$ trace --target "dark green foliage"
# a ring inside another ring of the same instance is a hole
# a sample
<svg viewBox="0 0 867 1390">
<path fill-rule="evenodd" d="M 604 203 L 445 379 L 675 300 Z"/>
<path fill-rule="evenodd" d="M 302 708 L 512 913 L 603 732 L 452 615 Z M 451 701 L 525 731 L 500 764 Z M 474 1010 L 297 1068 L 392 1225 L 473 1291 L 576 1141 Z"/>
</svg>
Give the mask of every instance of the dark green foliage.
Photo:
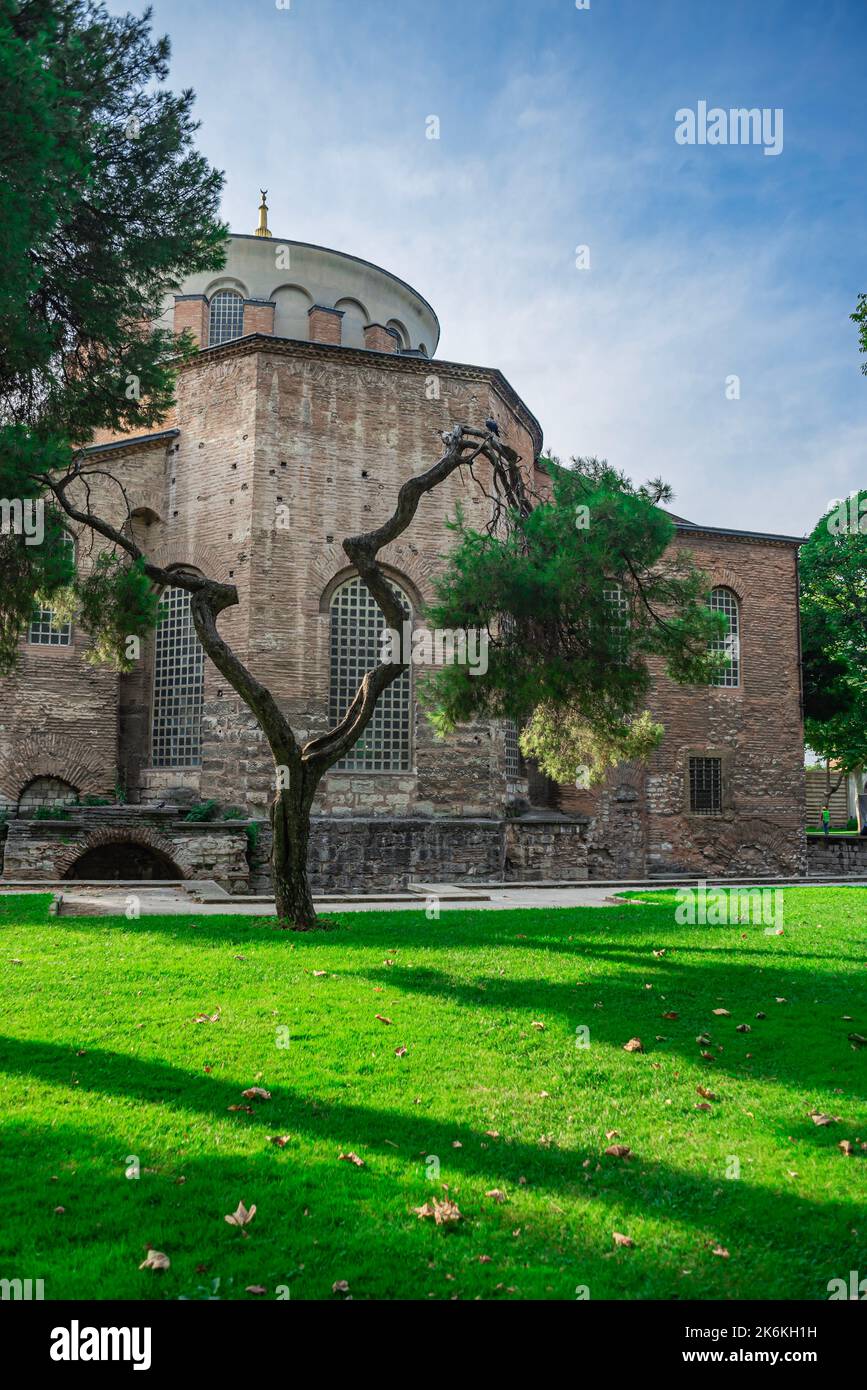
<svg viewBox="0 0 867 1390">
<path fill-rule="evenodd" d="M 451 665 L 437 672 L 425 685 L 435 725 L 444 732 L 458 722 L 486 716 L 526 719 L 539 704 L 568 709 L 598 732 L 617 737 L 639 709 L 649 687 L 648 657 L 659 657 L 671 677 L 680 682 L 707 682 L 717 665 L 708 655 L 708 641 L 723 634 L 726 622 L 707 608 L 708 581 L 685 554 L 662 559 L 675 534 L 672 521 L 658 504 L 668 493 L 658 482 L 639 489 L 603 462 L 579 459 L 568 469 L 551 460 L 552 497 L 523 518 L 512 516 L 508 535 L 491 535 L 470 530 L 459 515 L 454 527 L 458 543 L 436 588 L 437 599 L 427 615 L 430 626 L 444 629 L 477 628 L 490 634 L 488 675 L 473 675 L 470 665 Z M 622 613 L 612 597 L 618 586 L 627 610 Z"/>
<path fill-rule="evenodd" d="M 218 807 L 218 801 L 211 799 L 204 802 L 194 805 L 184 817 L 184 821 L 189 822 L 204 822 L 215 818 L 215 813 Z"/>
<path fill-rule="evenodd" d="M 75 467 L 77 452 L 100 428 L 133 433 L 153 428 L 171 407 L 176 363 L 194 351 L 192 341 L 155 326 L 166 298 L 188 274 L 221 266 L 226 230 L 216 217 L 222 179 L 193 148 L 192 92 L 175 95 L 160 85 L 168 73 L 169 41 L 150 35 L 150 11 L 140 18 L 110 16 L 96 0 L 0 0 L 0 435 L 0 499 L 32 500 L 48 495 L 46 480 Z M 0 535 L 0 673 L 9 671 L 37 596 L 57 601 L 72 579 L 70 558 L 56 542 L 59 522 L 51 521 L 43 544 L 26 545 L 23 535 Z M 142 573 L 108 557 L 98 559 L 95 571 L 63 599 L 95 639 L 95 656 L 125 668 L 125 639 L 145 632 L 156 614 Z"/>
<path fill-rule="evenodd" d="M 848 770 L 867 764 L 867 509 L 859 518 L 860 504 L 867 501 L 867 493 L 862 493 L 852 506 L 847 500 L 845 516 L 832 508 L 817 524 L 801 553 L 801 606 L 806 742 L 821 756 Z"/>
<path fill-rule="evenodd" d="M 71 814 L 69 810 L 63 807 L 38 807 L 33 811 L 32 819 L 42 821 L 65 821 L 71 819 Z"/>
</svg>

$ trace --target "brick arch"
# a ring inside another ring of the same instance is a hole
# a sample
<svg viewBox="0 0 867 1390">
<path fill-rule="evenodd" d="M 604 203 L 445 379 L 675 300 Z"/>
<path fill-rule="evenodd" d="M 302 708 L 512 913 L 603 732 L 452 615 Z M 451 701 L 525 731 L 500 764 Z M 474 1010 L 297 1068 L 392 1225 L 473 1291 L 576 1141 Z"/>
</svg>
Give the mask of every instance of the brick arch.
<svg viewBox="0 0 867 1390">
<path fill-rule="evenodd" d="M 73 845 L 63 847 L 55 858 L 55 867 L 59 877 L 64 877 L 76 862 L 89 850 L 111 844 L 134 844 L 150 848 L 163 854 L 178 867 L 183 879 L 191 878 L 189 863 L 183 863 L 187 856 L 183 848 L 179 853 L 171 840 L 150 827 L 106 827 L 89 831 Z"/>
<path fill-rule="evenodd" d="M 27 737 L 17 744 L 0 772 L 0 789 L 10 801 L 17 802 L 24 788 L 37 777 L 53 777 L 71 784 L 81 794 L 95 794 L 103 792 L 114 774 L 114 769 L 107 767 L 95 751 L 87 748 L 68 736 L 49 733 Z"/>
<path fill-rule="evenodd" d="M 711 588 L 724 587 L 735 593 L 739 601 L 743 602 L 748 592 L 741 577 L 727 567 L 714 566 L 710 571 Z"/>
<path fill-rule="evenodd" d="M 224 583 L 229 582 L 230 561 L 214 546 L 196 541 L 179 541 L 160 545 L 145 557 L 149 562 L 160 568 L 183 567 L 195 569 L 208 578 Z"/>
<path fill-rule="evenodd" d="M 130 515 L 134 520 L 139 513 L 152 514 L 156 520 L 162 524 L 165 520 L 165 505 L 164 490 L 162 486 L 155 485 L 136 491 L 127 491 Z"/>
<path fill-rule="evenodd" d="M 388 576 L 406 588 L 416 614 L 433 598 L 432 576 L 438 571 L 438 564 L 397 545 L 389 545 L 381 551 L 378 558 Z M 341 547 L 328 546 L 312 561 L 311 571 L 314 587 L 318 588 L 320 596 L 320 611 L 326 612 L 335 585 L 356 572 Z"/>
</svg>

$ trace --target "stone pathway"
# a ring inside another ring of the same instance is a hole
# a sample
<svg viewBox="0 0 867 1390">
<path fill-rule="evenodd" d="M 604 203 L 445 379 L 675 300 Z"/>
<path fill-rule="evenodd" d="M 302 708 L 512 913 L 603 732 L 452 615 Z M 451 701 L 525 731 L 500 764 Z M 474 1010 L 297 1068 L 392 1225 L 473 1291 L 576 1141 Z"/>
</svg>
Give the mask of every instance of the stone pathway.
<svg viewBox="0 0 867 1390">
<path fill-rule="evenodd" d="M 627 889 L 654 891 L 666 886 L 660 882 L 623 884 L 586 882 L 567 884 L 509 885 L 499 884 L 461 885 L 417 883 L 402 892 L 369 893 L 349 898 L 335 895 L 314 895 L 314 901 L 319 913 L 338 912 L 426 911 L 435 904 L 441 913 L 465 910 L 497 910 L 513 908 L 606 907 L 625 905 L 617 895 Z M 122 916 L 174 915 L 267 917 L 276 915 L 273 900 L 229 894 L 212 881 L 188 881 L 184 883 L 70 883 L 56 884 L 1 885 L 0 892 L 54 892 L 60 895 L 59 916 L 107 915 Z M 823 884 L 802 880 L 802 886 L 854 886 L 851 881 Z M 742 886 L 753 886 L 757 880 L 744 880 Z M 671 886 L 691 886 L 687 882 Z"/>
</svg>

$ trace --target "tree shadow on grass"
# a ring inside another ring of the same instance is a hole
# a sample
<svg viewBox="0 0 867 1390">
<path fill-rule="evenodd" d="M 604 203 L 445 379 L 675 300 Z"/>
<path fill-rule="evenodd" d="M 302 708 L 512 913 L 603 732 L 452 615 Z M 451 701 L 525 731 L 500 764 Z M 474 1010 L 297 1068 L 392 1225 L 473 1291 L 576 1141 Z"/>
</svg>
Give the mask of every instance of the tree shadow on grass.
<svg viewBox="0 0 867 1390">
<path fill-rule="evenodd" d="M 640 976 L 609 973 L 584 985 L 546 980 L 479 975 L 469 982 L 424 965 L 342 971 L 395 991 L 423 995 L 471 1009 L 522 1015 L 527 1021 L 560 1019 L 572 1033 L 577 1025 L 590 1027 L 593 1042 L 618 1049 L 637 1034 L 657 1060 L 675 1053 L 690 1062 L 700 1063 L 703 1050 L 715 1058 L 706 1068 L 709 1076 L 725 1073 L 738 1080 L 774 1080 L 808 1097 L 814 1087 L 825 1091 L 844 1082 L 854 1098 L 867 1099 L 866 1049 L 853 1048 L 847 1036 L 857 1027 L 842 1016 L 855 1007 L 867 1022 L 867 985 L 842 972 L 792 970 L 782 961 L 768 960 L 762 972 L 754 964 L 692 959 L 683 965 L 669 956 L 645 963 L 654 988 L 646 991 Z M 716 1017 L 713 1012 L 722 1002 L 732 1017 Z M 710 1048 L 696 1041 L 702 1034 L 711 1037 Z M 736 1028 L 746 1022 L 752 1031 L 739 1034 Z M 665 1012 L 677 1012 L 678 1019 L 664 1019 Z M 786 999 L 786 1006 L 776 1005 L 777 996 Z M 815 1001 L 822 998 L 820 1017 Z"/>
<path fill-rule="evenodd" d="M 518 1203 L 524 1178 L 529 1192 L 544 1193 L 552 1208 L 552 1224 L 539 1232 L 540 1243 L 568 1238 L 570 1219 L 603 1203 L 618 1221 L 648 1219 L 694 1228 L 697 1249 L 705 1249 L 709 1226 L 715 1238 L 747 1260 L 804 1263 L 805 1233 L 809 1233 L 809 1254 L 828 1279 L 857 1257 L 858 1239 L 851 1234 L 863 1222 L 862 1200 L 812 1200 L 802 1195 L 741 1182 L 720 1182 L 721 1171 L 702 1176 L 661 1161 L 642 1160 L 640 1153 L 628 1163 L 606 1158 L 596 1144 L 543 1148 L 520 1140 L 495 1142 L 472 1125 L 420 1113 L 322 1101 L 286 1086 L 271 1086 L 272 1100 L 249 1116 L 237 1116 L 246 1136 L 258 1132 L 269 1160 L 275 1158 L 266 1141 L 274 1133 L 333 1146 L 335 1163 L 339 1152 L 359 1152 L 371 1169 L 379 1163 L 394 1175 L 396 1163 L 410 1165 L 420 1201 L 433 1191 L 422 1183 L 423 1155 L 440 1155 L 443 1179 L 454 1189 L 466 1183 L 468 1207 L 489 1221 L 512 1222 L 508 1204 L 494 1217 L 482 1196 L 488 1185 L 505 1189 Z M 105 1050 L 91 1050 L 76 1062 L 75 1104 L 87 1096 L 119 1098 L 205 1117 L 212 1123 L 226 1125 L 229 1106 L 238 1102 L 238 1083 L 190 1072 L 161 1061 L 147 1061 Z M 69 1092 L 72 1054 L 68 1045 L 4 1038 L 0 1042 L 0 1070 Z M 250 1156 L 227 1164 L 237 1198 L 252 1201 Z M 369 1189 L 348 1185 L 367 1178 L 344 1164 L 326 1179 L 345 1191 L 370 1196 Z M 381 1215 L 361 1203 L 352 1219 L 378 1229 Z M 384 1211 L 395 1213 L 395 1199 L 386 1182 L 379 1191 Z M 402 1193 L 396 1214 L 413 1225 L 409 1201 Z M 740 1273 L 722 1296 L 744 1296 Z M 0 1163 L 15 1161 L 7 1138 L 0 1153 Z M 149 1132 L 154 1119 L 145 1112 L 142 1120 Z M 100 1112 L 96 1122 L 119 1124 Z M 146 1222 L 138 1236 L 149 1239 Z M 573 1203 L 571 1214 L 558 1204 Z M 775 1295 L 753 1291 L 752 1296 L 767 1297 Z M 803 1291 L 793 1296 L 820 1296 Z M 165 1118 L 158 1128 L 165 1135 Z"/>
</svg>

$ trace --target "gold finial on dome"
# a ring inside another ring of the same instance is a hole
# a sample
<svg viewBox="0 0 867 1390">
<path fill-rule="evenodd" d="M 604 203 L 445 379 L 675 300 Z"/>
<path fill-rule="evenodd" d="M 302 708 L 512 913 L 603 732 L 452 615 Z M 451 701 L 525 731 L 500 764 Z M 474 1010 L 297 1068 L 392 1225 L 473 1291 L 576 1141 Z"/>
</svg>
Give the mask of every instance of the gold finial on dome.
<svg viewBox="0 0 867 1390">
<path fill-rule="evenodd" d="M 267 195 L 267 190 L 260 189 L 262 200 L 259 209 L 259 225 L 254 234 L 259 237 L 271 238 L 272 234 L 267 225 L 268 206 L 266 201 Z"/>
</svg>

